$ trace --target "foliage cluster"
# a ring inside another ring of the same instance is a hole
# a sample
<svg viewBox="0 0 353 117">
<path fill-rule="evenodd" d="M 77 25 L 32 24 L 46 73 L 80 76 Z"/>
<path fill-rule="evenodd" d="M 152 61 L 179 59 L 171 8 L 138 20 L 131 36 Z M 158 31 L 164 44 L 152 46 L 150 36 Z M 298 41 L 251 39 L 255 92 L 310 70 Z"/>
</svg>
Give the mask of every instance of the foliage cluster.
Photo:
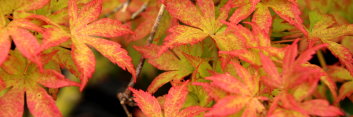
<svg viewBox="0 0 353 117">
<path fill-rule="evenodd" d="M 232 116 L 253 117 L 260 116 L 283 117 L 330 116 L 349 116 L 348 112 L 341 108 L 340 101 L 347 99 L 353 101 L 353 23 L 353 4 L 353 0 L 198 0 L 40 0 L 0 0 L 0 88 L 2 92 L 0 98 L 0 116 L 9 117 L 22 117 L 25 103 L 32 115 L 41 117 L 62 116 L 55 104 L 55 96 L 49 95 L 47 91 L 56 90 L 62 87 L 75 86 L 83 90 L 96 68 L 95 50 L 121 68 L 130 72 L 134 82 L 138 82 L 139 70 L 135 69 L 130 53 L 137 50 L 147 62 L 162 72 L 151 82 L 146 91 L 136 89 L 129 87 L 133 94 L 133 99 L 141 110 L 139 116 L 160 117 L 222 116 Z M 169 82 L 172 86 L 167 94 L 157 98 L 152 95 Z M 62 72 L 64 68 L 78 78 L 76 82 L 65 77 Z M 329 64 L 326 57 L 330 52 L 338 61 Z M 311 61 L 314 56 L 318 58 L 319 63 L 315 64 Z M 146 41 L 148 36 L 154 37 L 151 43 Z M 160 19 L 156 18 L 159 12 L 163 13 Z"/>
</svg>

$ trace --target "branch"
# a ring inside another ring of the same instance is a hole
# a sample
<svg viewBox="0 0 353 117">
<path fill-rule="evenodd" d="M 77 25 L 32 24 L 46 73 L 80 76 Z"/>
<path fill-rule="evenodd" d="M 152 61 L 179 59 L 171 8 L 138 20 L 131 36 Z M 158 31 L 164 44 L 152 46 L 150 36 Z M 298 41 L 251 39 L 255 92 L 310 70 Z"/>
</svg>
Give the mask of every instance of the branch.
<svg viewBox="0 0 353 117">
<path fill-rule="evenodd" d="M 133 13 L 130 19 L 132 19 L 130 20 L 134 19 L 140 14 L 147 8 L 149 2 L 147 1 L 145 2 L 144 3 L 139 10 Z"/>
<path fill-rule="evenodd" d="M 104 18 L 108 17 L 112 15 L 118 11 L 122 9 L 124 12 L 126 10 L 131 1 L 132 0 L 126 0 L 125 2 L 114 9 L 110 12 L 106 14 L 103 15 L 103 19 Z"/>
<path fill-rule="evenodd" d="M 135 106 L 135 104 L 131 98 L 131 91 L 127 88 L 126 88 L 124 92 L 118 94 L 117 96 L 120 101 L 120 104 L 123 106 L 124 110 L 128 116 L 128 117 L 132 117 L 132 115 L 127 108 L 126 105 L 133 106 Z M 164 12 L 165 8 L 166 7 L 162 4 L 159 11 L 153 26 L 149 36 L 147 40 L 147 46 L 151 44 L 152 43 L 159 26 L 160 22 Z M 145 57 L 144 59 L 141 55 L 141 58 L 138 65 L 137 64 L 136 73 L 136 77 L 138 78 L 140 76 L 143 66 L 145 62 Z M 129 83 L 127 87 L 131 87 L 133 87 L 135 84 L 134 80 L 135 79 L 131 78 Z"/>
</svg>

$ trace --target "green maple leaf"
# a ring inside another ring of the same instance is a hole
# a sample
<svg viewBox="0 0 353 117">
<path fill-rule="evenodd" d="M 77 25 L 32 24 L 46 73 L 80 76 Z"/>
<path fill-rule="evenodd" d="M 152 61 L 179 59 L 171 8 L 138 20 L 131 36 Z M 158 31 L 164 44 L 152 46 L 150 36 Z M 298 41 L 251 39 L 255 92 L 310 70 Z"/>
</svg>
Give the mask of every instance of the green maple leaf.
<svg viewBox="0 0 353 117">
<path fill-rule="evenodd" d="M 142 53 L 143 57 L 148 59 L 148 62 L 158 69 L 166 71 L 156 77 L 149 86 L 147 90 L 149 93 L 153 93 L 157 91 L 160 87 L 169 82 L 174 81 L 178 82 L 188 75 L 189 75 L 195 71 L 198 73 L 202 73 L 197 68 L 201 67 L 204 69 L 211 69 L 210 65 L 208 64 L 206 60 L 200 57 L 202 53 L 202 50 L 198 50 L 200 49 L 200 45 L 188 46 L 180 46 L 176 48 L 172 51 L 168 51 L 164 53 L 159 56 L 158 53 L 162 47 L 152 44 L 152 45 L 145 47 L 135 47 L 136 50 Z"/>
</svg>

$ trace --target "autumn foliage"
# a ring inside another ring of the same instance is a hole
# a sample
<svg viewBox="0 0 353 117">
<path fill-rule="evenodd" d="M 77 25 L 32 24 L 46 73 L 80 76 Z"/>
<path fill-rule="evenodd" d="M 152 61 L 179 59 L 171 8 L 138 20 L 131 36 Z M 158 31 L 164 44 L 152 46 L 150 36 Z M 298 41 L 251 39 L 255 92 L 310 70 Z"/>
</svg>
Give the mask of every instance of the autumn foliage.
<svg viewBox="0 0 353 117">
<path fill-rule="evenodd" d="M 129 87 L 133 99 L 141 112 L 138 116 L 159 117 L 191 117 L 195 116 L 218 117 L 265 117 L 351 116 L 340 104 L 345 100 L 353 101 L 353 0 L 347 0 L 128 0 L 62 0 L 1 0 L 0 5 L 0 87 L 1 91 L 0 100 L 0 117 L 22 117 L 25 104 L 33 116 L 44 117 L 63 116 L 55 104 L 55 98 L 48 94 L 48 90 L 71 86 L 79 87 L 82 92 L 96 69 L 96 58 L 94 52 L 98 52 L 110 61 L 131 74 L 134 82 L 139 82 L 139 75 L 136 70 L 130 51 L 137 51 L 149 64 L 161 71 L 149 85 L 146 91 Z M 158 97 L 154 95 L 160 88 L 167 84 L 172 85 L 167 94 Z M 62 70 L 67 70 L 79 79 L 79 82 L 70 80 L 63 74 Z M 165 10 L 160 19 L 156 19 L 158 13 Z M 159 24 L 155 32 L 151 31 L 155 23 Z M 145 5 L 145 9 L 138 15 L 141 5 Z M 151 44 L 146 39 L 150 36 L 154 37 Z"/>
</svg>

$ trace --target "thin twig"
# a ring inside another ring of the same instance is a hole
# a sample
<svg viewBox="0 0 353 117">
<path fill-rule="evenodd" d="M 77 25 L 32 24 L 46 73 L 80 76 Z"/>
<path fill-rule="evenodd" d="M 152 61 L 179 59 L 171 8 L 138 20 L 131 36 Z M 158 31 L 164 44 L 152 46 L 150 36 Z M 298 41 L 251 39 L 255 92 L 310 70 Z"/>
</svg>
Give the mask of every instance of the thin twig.
<svg viewBox="0 0 353 117">
<path fill-rule="evenodd" d="M 317 55 L 319 62 L 321 66 L 324 70 L 327 70 L 327 66 L 324 55 L 323 55 L 322 51 L 318 50 L 320 51 L 317 51 Z"/>
<path fill-rule="evenodd" d="M 144 2 L 144 3 L 138 11 L 137 11 L 132 14 L 131 19 L 134 19 L 140 14 L 147 8 L 149 2 L 148 1 Z"/>
<path fill-rule="evenodd" d="M 131 98 L 131 91 L 127 88 L 126 88 L 124 92 L 122 93 L 118 93 L 118 96 L 117 96 L 126 113 L 129 117 L 132 116 L 128 109 L 127 110 L 126 104 L 130 105 L 131 106 L 135 106 L 132 99 Z M 151 31 L 147 40 L 147 44 L 145 45 L 149 45 L 152 44 L 154 38 L 159 26 L 160 21 L 163 15 L 165 8 L 166 7 L 162 4 L 159 11 L 153 26 Z M 136 73 L 136 77 L 138 78 L 140 76 L 143 66 L 145 62 L 145 58 L 141 57 L 138 66 L 137 64 Z M 131 87 L 133 87 L 135 84 L 134 80 L 132 77 L 127 87 Z"/>
<path fill-rule="evenodd" d="M 103 18 L 109 17 L 110 16 L 122 9 L 124 12 L 130 3 L 132 1 L 130 0 L 126 0 L 125 2 L 114 9 L 110 12 L 106 14 L 103 15 Z"/>
</svg>

